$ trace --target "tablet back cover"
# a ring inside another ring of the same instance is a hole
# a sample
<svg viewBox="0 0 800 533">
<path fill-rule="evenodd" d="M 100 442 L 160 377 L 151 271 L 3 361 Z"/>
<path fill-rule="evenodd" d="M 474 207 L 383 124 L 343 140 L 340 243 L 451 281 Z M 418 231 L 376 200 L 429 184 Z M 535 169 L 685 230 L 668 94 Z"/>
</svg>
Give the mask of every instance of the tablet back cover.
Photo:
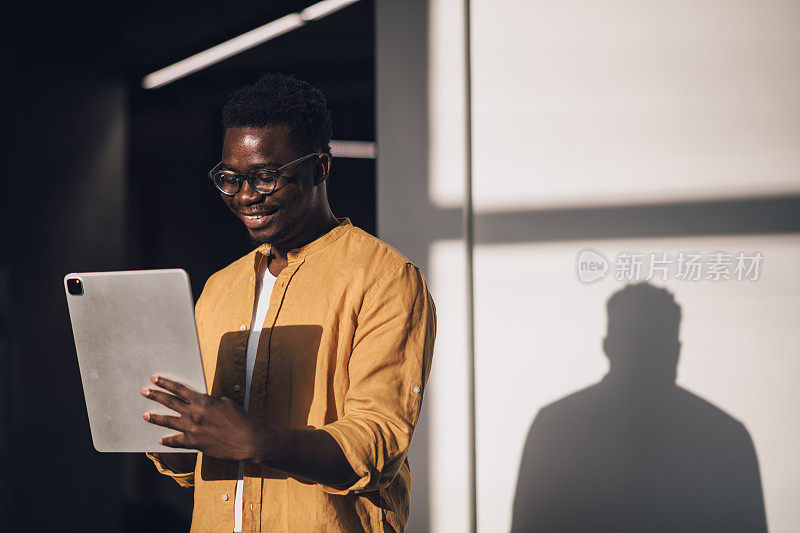
<svg viewBox="0 0 800 533">
<path fill-rule="evenodd" d="M 187 273 L 180 269 L 140 271 L 84 273 L 67 274 L 64 282 L 94 447 L 100 452 L 191 451 L 166 447 L 158 444 L 158 438 L 177 432 L 145 422 L 141 416 L 146 412 L 176 415 L 173 411 L 141 395 L 139 391 L 144 385 L 152 385 L 148 376 L 159 374 L 179 381 L 200 392 L 207 393 L 195 324 L 191 291 Z M 83 287 L 83 295 L 69 294 L 66 281 L 71 278 L 81 278 Z"/>
</svg>

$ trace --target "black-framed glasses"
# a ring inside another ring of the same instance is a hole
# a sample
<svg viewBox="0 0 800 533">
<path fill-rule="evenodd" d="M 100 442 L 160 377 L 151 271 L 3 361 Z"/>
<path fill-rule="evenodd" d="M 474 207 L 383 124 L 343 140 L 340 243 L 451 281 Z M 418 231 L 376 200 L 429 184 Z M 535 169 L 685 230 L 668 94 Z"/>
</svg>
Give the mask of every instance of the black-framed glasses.
<svg viewBox="0 0 800 533">
<path fill-rule="evenodd" d="M 239 191 L 244 180 L 247 180 L 251 188 L 262 194 L 269 195 L 275 191 L 282 172 L 289 167 L 302 162 L 312 157 L 321 155 L 316 151 L 288 163 L 276 169 L 257 169 L 245 174 L 237 172 L 224 168 L 222 162 L 218 163 L 209 173 L 209 176 L 219 191 L 224 194 L 229 196 L 233 196 Z"/>
</svg>

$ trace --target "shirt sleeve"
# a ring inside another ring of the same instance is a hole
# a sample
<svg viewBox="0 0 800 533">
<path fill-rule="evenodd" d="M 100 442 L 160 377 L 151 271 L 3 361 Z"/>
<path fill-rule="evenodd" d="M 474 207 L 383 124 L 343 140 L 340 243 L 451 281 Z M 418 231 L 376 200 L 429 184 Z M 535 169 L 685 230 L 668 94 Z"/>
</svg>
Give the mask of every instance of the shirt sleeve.
<svg viewBox="0 0 800 533">
<path fill-rule="evenodd" d="M 151 459 L 160 473 L 171 477 L 182 487 L 194 487 L 194 472 L 182 473 L 177 472 L 169 468 L 164 461 L 163 461 L 158 453 L 146 453 L 146 456 Z"/>
<path fill-rule="evenodd" d="M 436 328 L 435 307 L 420 270 L 408 262 L 381 277 L 367 294 L 360 312 L 348 368 L 349 387 L 345 397 L 343 418 L 319 428 L 333 436 L 359 479 L 344 490 L 323 486 L 324 491 L 334 494 L 344 494 L 383 488 L 393 480 L 404 461 L 419 417 L 422 399 L 431 365 Z"/>
</svg>

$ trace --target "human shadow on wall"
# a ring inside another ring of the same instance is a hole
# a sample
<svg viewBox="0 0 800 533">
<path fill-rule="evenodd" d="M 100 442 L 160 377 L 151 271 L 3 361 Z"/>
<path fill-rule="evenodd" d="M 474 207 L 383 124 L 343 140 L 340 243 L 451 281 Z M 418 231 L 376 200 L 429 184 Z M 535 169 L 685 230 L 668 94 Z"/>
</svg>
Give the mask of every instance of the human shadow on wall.
<svg viewBox="0 0 800 533">
<path fill-rule="evenodd" d="M 646 283 L 625 286 L 607 301 L 608 327 L 603 347 L 611 365 L 608 374 L 599 382 L 540 409 L 529 432 L 523 454 L 514 503 L 512 532 L 523 532 L 755 532 L 767 531 L 758 463 L 753 443 L 744 425 L 705 400 L 676 385 L 676 371 L 681 344 L 678 339 L 681 310 L 670 292 Z M 724 354 L 719 354 L 720 365 L 735 364 Z"/>
</svg>

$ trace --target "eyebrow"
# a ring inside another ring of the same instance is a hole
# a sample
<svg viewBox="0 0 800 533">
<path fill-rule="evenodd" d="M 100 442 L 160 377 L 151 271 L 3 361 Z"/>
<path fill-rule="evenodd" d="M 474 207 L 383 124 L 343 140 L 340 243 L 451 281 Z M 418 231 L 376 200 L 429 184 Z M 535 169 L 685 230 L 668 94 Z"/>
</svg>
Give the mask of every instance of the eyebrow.
<svg viewBox="0 0 800 533">
<path fill-rule="evenodd" d="M 275 162 L 267 162 L 265 163 L 258 163 L 251 166 L 249 170 L 252 170 L 273 167 L 278 168 L 283 165 Z M 223 162 L 221 162 L 221 166 L 226 169 L 237 172 L 233 167 Z"/>
</svg>

